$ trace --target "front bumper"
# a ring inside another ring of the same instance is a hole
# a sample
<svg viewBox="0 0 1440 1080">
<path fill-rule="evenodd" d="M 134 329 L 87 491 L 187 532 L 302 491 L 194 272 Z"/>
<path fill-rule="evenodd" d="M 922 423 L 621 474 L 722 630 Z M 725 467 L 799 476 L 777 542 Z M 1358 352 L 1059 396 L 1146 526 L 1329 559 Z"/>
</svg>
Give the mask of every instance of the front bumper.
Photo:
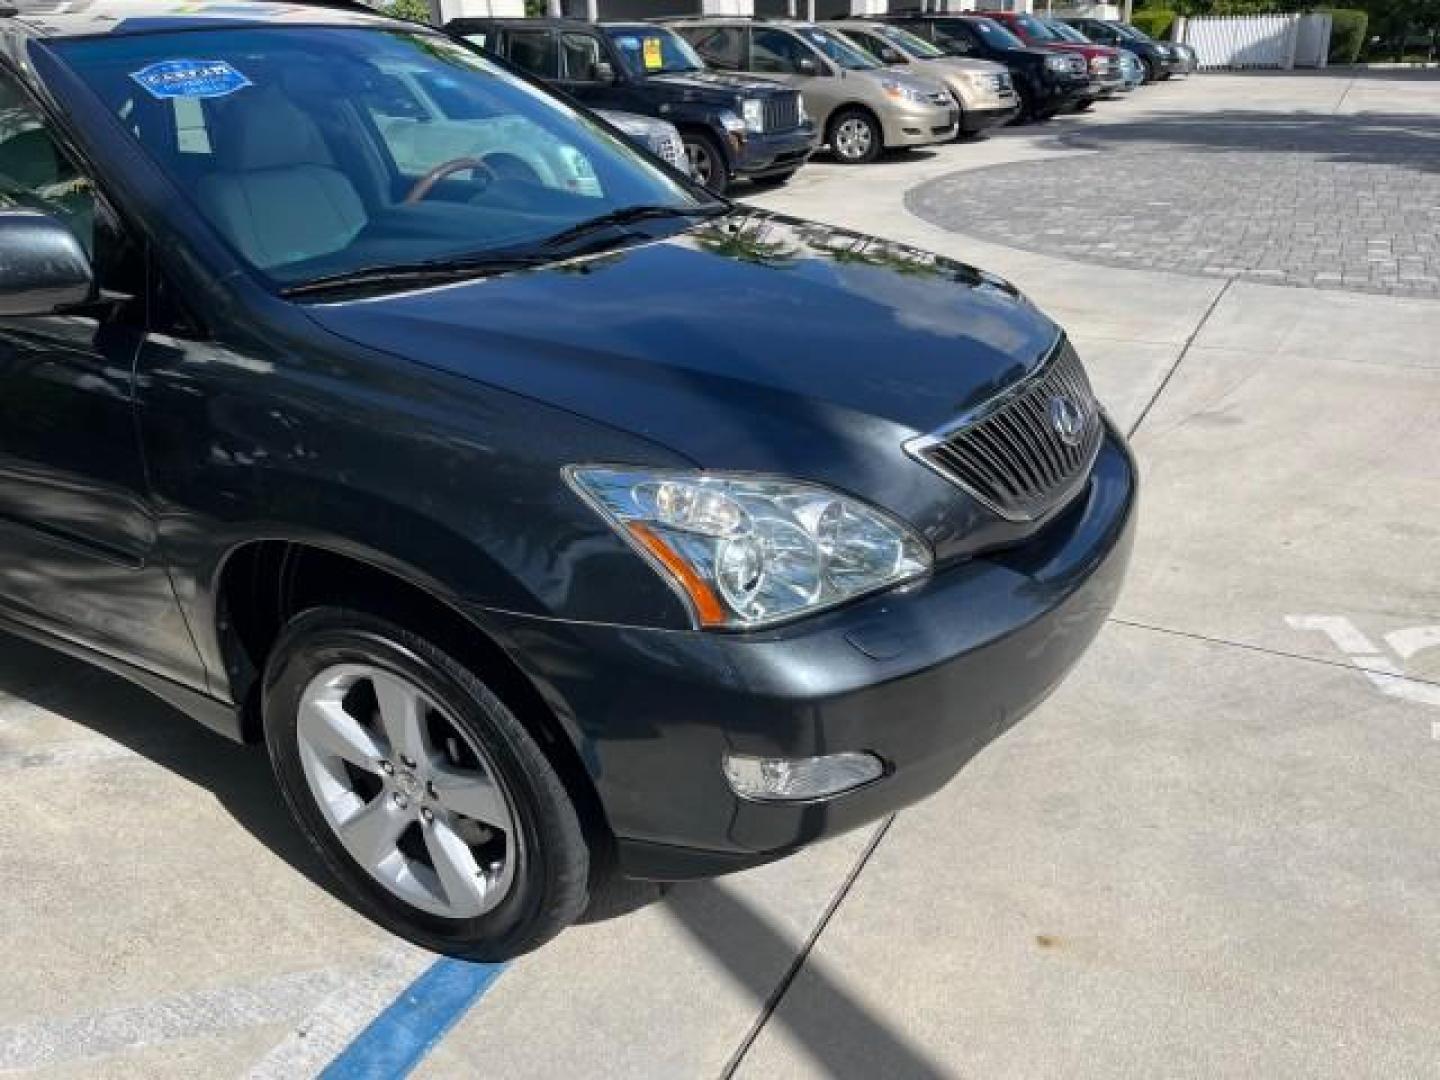
<svg viewBox="0 0 1440 1080">
<path fill-rule="evenodd" d="M 521 665 L 572 733 L 619 845 L 620 870 L 629 876 L 664 880 L 713 875 L 770 861 L 813 841 L 872 821 L 938 790 L 977 752 L 1031 710 L 1060 682 L 1092 641 L 1115 602 L 1129 557 L 1137 497 L 1135 465 L 1120 437 L 1112 431 L 1102 446 L 1090 482 L 1070 506 L 1024 546 L 945 568 L 930 579 L 768 632 L 724 634 L 581 625 L 487 611 L 474 613 Z M 851 750 L 872 752 L 886 763 L 882 778 L 836 797 L 803 804 L 753 802 L 734 795 L 721 770 L 726 753 L 795 758 Z"/>
<path fill-rule="evenodd" d="M 934 144 L 954 138 L 958 131 L 960 107 L 953 105 L 949 106 L 909 104 L 903 107 L 897 106 L 884 110 L 881 117 L 886 148 L 915 147 Z"/>
<path fill-rule="evenodd" d="M 1042 79 L 1039 85 L 1036 106 L 1045 110 L 1062 110 L 1092 94 L 1092 84 L 1087 76 L 1057 76 Z"/>
<path fill-rule="evenodd" d="M 1008 123 L 1018 115 L 1020 108 L 1018 98 L 1011 94 L 1009 104 L 989 105 L 983 108 L 966 108 L 962 116 L 961 129 L 968 134 L 973 134 Z"/>
<path fill-rule="evenodd" d="M 792 171 L 805 164 L 816 148 L 816 129 L 812 122 L 787 131 L 770 133 L 747 133 L 742 140 L 732 143 L 732 172 L 738 178 L 762 178 L 769 175 Z"/>
</svg>

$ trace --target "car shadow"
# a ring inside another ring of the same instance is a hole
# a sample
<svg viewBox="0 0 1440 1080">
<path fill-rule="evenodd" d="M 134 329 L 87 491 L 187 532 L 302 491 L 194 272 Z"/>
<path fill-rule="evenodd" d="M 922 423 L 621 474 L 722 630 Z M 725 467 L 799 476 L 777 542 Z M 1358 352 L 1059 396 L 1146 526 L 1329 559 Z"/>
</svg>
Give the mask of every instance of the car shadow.
<svg viewBox="0 0 1440 1080">
<path fill-rule="evenodd" d="M 294 825 L 274 779 L 264 747 L 239 745 L 213 732 L 146 691 L 107 671 L 0 631 L 0 695 L 30 702 L 77 724 L 210 792 L 233 818 L 256 839 L 313 882 L 344 901 L 336 881 Z M 0 749 L 10 749 L 4 730 L 0 727 Z M 114 822 L 117 828 L 131 828 L 129 823 Z"/>
<path fill-rule="evenodd" d="M 1223 110 L 1202 114 L 1190 112 L 1154 113 L 1119 124 L 1070 127 L 1055 133 L 1053 148 L 1071 150 L 1128 151 L 1253 152 L 1259 154 L 1285 152 L 1309 153 L 1333 162 L 1388 165 L 1424 172 L 1440 172 L 1440 116 L 1418 112 L 1362 112 L 1343 114 L 1253 110 Z"/>
<path fill-rule="evenodd" d="M 753 1030 L 736 1051 L 723 1075 L 729 1076 L 747 1054 L 758 1032 L 774 1024 L 803 1049 L 807 1064 L 826 1076 L 915 1080 L 952 1075 L 859 1000 L 812 955 L 796 954 L 796 944 L 722 880 L 674 886 L 666 898 L 666 908 L 677 923 L 751 995 L 760 1010 Z M 777 958 L 790 958 L 790 967 L 777 984 L 776 971 Z"/>
</svg>

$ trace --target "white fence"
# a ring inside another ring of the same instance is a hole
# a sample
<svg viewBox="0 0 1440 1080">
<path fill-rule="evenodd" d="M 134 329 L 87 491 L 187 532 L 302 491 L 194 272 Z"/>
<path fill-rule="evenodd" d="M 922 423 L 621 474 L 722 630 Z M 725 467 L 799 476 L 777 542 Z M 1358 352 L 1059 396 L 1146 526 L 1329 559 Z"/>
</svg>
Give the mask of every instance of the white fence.
<svg viewBox="0 0 1440 1080">
<path fill-rule="evenodd" d="M 1303 14 L 1192 18 L 1185 20 L 1178 37 L 1196 51 L 1198 65 L 1203 69 L 1230 68 L 1268 68 L 1325 67 L 1331 29 L 1331 16 Z"/>
</svg>

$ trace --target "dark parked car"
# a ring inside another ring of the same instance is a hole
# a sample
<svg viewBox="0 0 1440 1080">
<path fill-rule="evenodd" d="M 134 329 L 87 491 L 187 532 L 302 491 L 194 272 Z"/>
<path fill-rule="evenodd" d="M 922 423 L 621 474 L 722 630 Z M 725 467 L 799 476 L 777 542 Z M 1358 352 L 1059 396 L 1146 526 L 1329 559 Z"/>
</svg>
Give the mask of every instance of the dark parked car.
<svg viewBox="0 0 1440 1080">
<path fill-rule="evenodd" d="M 458 19 L 447 24 L 446 31 L 464 37 L 563 90 L 586 105 L 664 118 L 680 130 L 693 176 L 712 190 L 722 194 L 734 179 L 763 179 L 773 183 L 785 183 L 806 161 L 815 148 L 816 134 L 796 91 L 770 82 L 710 70 L 683 39 L 664 27 L 645 24 L 593 24 L 570 20 L 518 20 Z"/>
<path fill-rule="evenodd" d="M 1097 98 L 1115 95 L 1123 89 L 1124 83 L 1118 50 L 1086 41 L 1078 43 L 1070 40 L 1050 27 L 1045 20 L 1031 14 L 1015 12 L 992 12 L 988 16 L 1010 31 L 1028 46 L 1078 54 L 1084 59 L 1091 83 L 1089 95 L 1078 103 L 1078 109 L 1088 108 Z"/>
<path fill-rule="evenodd" d="M 990 18 L 977 16 L 900 14 L 880 17 L 901 26 L 944 50 L 947 54 L 1003 62 L 1010 68 L 1021 102 L 1021 116 L 1027 119 L 1042 119 L 1076 107 L 1093 95 L 1086 62 L 1082 57 L 1052 50 L 1029 47 L 1008 30 Z"/>
<path fill-rule="evenodd" d="M 1146 79 L 1152 82 L 1169 78 L 1174 74 L 1187 74 L 1195 70 L 1195 53 L 1187 47 L 1156 41 L 1136 28 L 1127 24 L 1085 17 L 1075 17 L 1062 19 L 1094 42 L 1114 47 L 1128 49 L 1139 57 L 1146 70 Z"/>
<path fill-rule="evenodd" d="M 265 743 L 289 809 L 359 907 L 382 924 L 435 950 L 498 959 L 535 947 L 570 922 L 611 875 L 673 880 L 752 867 L 930 794 L 1057 685 L 1105 621 L 1127 561 L 1136 503 L 1136 468 L 1063 332 L 1001 278 L 896 244 L 731 206 L 633 147 L 610 128 L 462 42 L 423 27 L 354 12 L 232 0 L 217 17 L 135 0 L 1 22 L 0 93 L 0 625 L 119 672 L 233 739 Z M 413 86 L 448 103 L 444 124 L 409 114 Z"/>
</svg>

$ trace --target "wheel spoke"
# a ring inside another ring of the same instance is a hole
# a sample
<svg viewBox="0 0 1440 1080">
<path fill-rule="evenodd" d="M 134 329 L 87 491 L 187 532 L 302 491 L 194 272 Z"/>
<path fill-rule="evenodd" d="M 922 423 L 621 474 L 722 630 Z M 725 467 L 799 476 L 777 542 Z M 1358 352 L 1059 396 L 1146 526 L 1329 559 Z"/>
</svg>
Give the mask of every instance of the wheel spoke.
<svg viewBox="0 0 1440 1080">
<path fill-rule="evenodd" d="M 472 851 L 445 821 L 437 819 L 424 828 L 425 842 L 446 900 L 457 911 L 469 912 L 482 908 L 486 890 L 486 882 Z"/>
<path fill-rule="evenodd" d="M 306 703 L 299 717 L 302 736 L 318 750 L 330 753 L 357 767 L 370 772 L 378 771 L 378 762 L 387 756 L 387 751 L 363 725 L 346 711 L 338 698 L 317 698 Z"/>
<path fill-rule="evenodd" d="M 503 795 L 491 777 L 479 772 L 458 770 L 442 766 L 433 769 L 431 775 L 436 799 L 443 806 L 452 812 L 507 832 L 511 829 L 511 816 Z"/>
<path fill-rule="evenodd" d="M 401 680 L 387 675 L 375 674 L 371 679 L 379 709 L 380 721 L 393 752 L 417 763 L 428 760 L 430 752 L 424 726 L 426 707 L 424 700 L 415 688 Z"/>
<path fill-rule="evenodd" d="M 356 860 L 374 871 L 396 854 L 398 838 L 411 821 L 397 810 L 388 796 L 382 794 L 363 807 L 338 828 L 338 834 L 345 846 Z"/>
</svg>

